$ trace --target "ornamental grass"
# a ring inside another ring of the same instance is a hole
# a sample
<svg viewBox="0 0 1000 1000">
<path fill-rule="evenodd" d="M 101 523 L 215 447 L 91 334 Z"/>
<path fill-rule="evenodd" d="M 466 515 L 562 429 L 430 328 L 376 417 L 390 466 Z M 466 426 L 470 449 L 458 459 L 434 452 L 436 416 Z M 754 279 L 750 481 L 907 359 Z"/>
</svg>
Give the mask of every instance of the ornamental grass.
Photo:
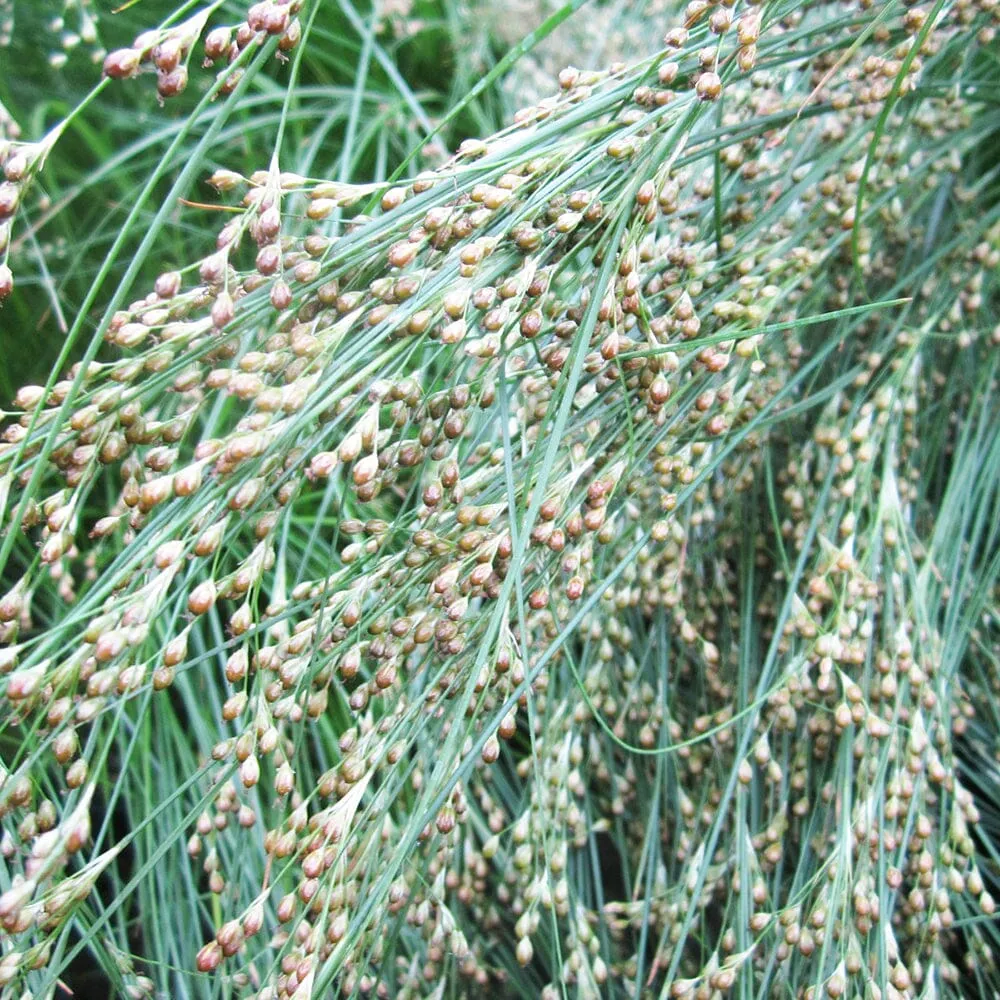
<svg viewBox="0 0 1000 1000">
<path fill-rule="evenodd" d="M 0 165 L 0 417 L 0 988 L 4 997 L 462 998 L 645 998 L 691 1000 L 988 998 L 1000 991 L 995 908 L 1000 854 L 1000 5 L 996 0 L 749 0 L 551 5 L 295 0 L 47 4 L 0 2 Z"/>
</svg>

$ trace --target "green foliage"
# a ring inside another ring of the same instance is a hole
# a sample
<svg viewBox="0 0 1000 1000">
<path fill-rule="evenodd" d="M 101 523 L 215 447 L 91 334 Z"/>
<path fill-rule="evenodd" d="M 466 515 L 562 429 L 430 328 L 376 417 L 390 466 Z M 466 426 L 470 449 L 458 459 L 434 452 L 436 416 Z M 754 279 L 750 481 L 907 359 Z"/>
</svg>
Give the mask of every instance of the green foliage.
<svg viewBox="0 0 1000 1000">
<path fill-rule="evenodd" d="M 0 986 L 7 995 L 171 996 L 620 997 L 970 997 L 996 992 L 1000 651 L 1000 162 L 995 2 L 840 5 L 790 2 L 468 7 L 459 3 L 136 2 L 113 14 L 80 0 L 61 5 L 0 3 L 0 41 L 17 71 L 0 77 L 0 345 L 0 762 Z M 552 71 L 551 93 L 514 109 Z"/>
</svg>

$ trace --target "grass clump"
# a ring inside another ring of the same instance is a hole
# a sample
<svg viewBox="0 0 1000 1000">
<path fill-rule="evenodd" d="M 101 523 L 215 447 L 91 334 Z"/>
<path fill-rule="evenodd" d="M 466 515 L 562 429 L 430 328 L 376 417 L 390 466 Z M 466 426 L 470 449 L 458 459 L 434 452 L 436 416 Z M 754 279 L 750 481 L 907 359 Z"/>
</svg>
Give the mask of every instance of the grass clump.
<svg viewBox="0 0 1000 1000">
<path fill-rule="evenodd" d="M 973 997 L 998 989 L 995 922 L 1000 472 L 998 264 L 996 4 L 691 3 L 632 11 L 656 51 L 605 69 L 562 68 L 552 94 L 511 115 L 512 125 L 449 146 L 456 124 L 480 125 L 516 86 L 489 88 L 582 4 L 561 7 L 435 122 L 388 54 L 385 40 L 462 26 L 461 8 L 404 9 L 405 29 L 349 6 L 270 2 L 186 4 L 104 57 L 105 79 L 40 140 L 5 140 L 4 311 L 18 308 L 14 276 L 72 306 L 52 373 L 13 392 L 0 446 L 1 925 L 0 983 L 13 995 L 49 996 L 81 961 L 101 970 L 113 995 L 643 997 Z M 124 206 L 110 243 L 50 267 L 43 240 L 67 215 L 30 201 L 66 138 L 115 87 L 143 87 L 186 107 L 164 125 L 163 152 Z M 373 162 L 355 156 L 374 64 L 380 85 L 421 121 L 371 135 Z M 260 114 L 268 143 L 227 162 L 221 133 Z M 326 78 L 336 37 L 357 83 L 341 93 Z M 320 138 L 307 126 L 337 92 L 343 103 Z M 190 187 L 206 176 L 217 193 L 209 206 Z M 455 40 L 454 80 L 473 78 Z M 178 199 L 198 221 L 178 232 Z M 26 239 L 10 225 L 25 204 Z"/>
</svg>

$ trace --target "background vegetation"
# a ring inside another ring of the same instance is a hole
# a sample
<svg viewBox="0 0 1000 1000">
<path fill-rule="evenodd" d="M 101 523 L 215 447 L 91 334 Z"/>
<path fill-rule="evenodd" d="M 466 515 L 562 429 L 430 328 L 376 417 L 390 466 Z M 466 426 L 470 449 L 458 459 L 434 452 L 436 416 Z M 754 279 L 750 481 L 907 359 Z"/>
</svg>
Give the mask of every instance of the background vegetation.
<svg viewBox="0 0 1000 1000">
<path fill-rule="evenodd" d="M 535 3 L 145 0 L 0 2 L 0 235 L 0 927 L 0 986 L 5 996 L 408 997 L 963 997 L 996 995 L 1000 661 L 1000 272 L 1000 7 L 994 1 Z"/>
</svg>

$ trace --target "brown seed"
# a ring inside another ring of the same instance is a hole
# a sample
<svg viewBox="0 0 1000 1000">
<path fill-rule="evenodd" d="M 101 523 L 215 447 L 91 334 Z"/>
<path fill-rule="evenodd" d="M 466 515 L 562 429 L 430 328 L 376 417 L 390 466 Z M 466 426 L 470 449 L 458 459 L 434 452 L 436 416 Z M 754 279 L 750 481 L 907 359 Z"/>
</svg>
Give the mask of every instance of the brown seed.
<svg viewBox="0 0 1000 1000">
<path fill-rule="evenodd" d="M 500 744 L 496 734 L 491 734 L 482 748 L 481 755 L 484 762 L 488 764 L 495 763 L 499 756 L 500 752 Z"/>
<path fill-rule="evenodd" d="M 288 308 L 292 302 L 292 294 L 290 286 L 284 280 L 277 280 L 271 288 L 270 296 L 270 300 L 273 307 L 280 311 Z"/>
<path fill-rule="evenodd" d="M 257 253 L 255 265 L 257 270 L 260 274 L 269 276 L 277 272 L 281 264 L 282 255 L 280 245 L 276 243 L 264 245 Z"/>
<path fill-rule="evenodd" d="M 721 78 L 714 72 L 711 71 L 703 73 L 698 77 L 695 88 L 699 99 L 706 101 L 714 101 L 720 96 L 722 88 Z"/>
<path fill-rule="evenodd" d="M 167 98 L 179 95 L 186 87 L 188 80 L 188 72 L 185 66 L 181 65 L 167 72 L 158 72 L 157 91 L 160 97 Z"/>
<path fill-rule="evenodd" d="M 289 22 L 289 10 L 287 6 L 272 6 L 265 13 L 263 17 L 263 29 L 269 34 L 276 35 L 280 35 L 287 29 Z"/>
<path fill-rule="evenodd" d="M 226 26 L 220 26 L 210 31 L 205 37 L 204 46 L 206 57 L 213 62 L 223 57 L 230 47 L 231 35 L 231 29 Z"/>
<path fill-rule="evenodd" d="M 233 318 L 234 314 L 234 305 L 231 295 L 227 292 L 223 291 L 216 298 L 211 310 L 211 315 L 214 326 L 218 329 L 225 327 Z"/>
<path fill-rule="evenodd" d="M 390 250 L 388 256 L 388 262 L 393 267 L 400 268 L 404 267 L 413 261 L 419 249 L 418 245 L 409 241 L 405 241 L 394 245 Z"/>
<path fill-rule="evenodd" d="M 19 151 L 11 153 L 4 163 L 3 170 L 6 180 L 13 182 L 18 182 L 24 180 L 29 168 L 29 161 L 24 151 Z"/>
<path fill-rule="evenodd" d="M 502 720 L 498 729 L 498 734 L 502 739 L 509 740 L 515 735 L 517 729 L 516 714 L 512 711 Z"/>
<path fill-rule="evenodd" d="M 533 309 L 526 313 L 522 318 L 520 322 L 520 330 L 522 335 L 527 339 L 533 339 L 540 333 L 542 326 L 542 315 L 539 310 Z"/>
<path fill-rule="evenodd" d="M 217 941 L 213 940 L 201 948 L 196 958 L 196 964 L 198 971 L 207 973 L 215 970 L 221 963 L 223 956 L 222 949 Z"/>
<path fill-rule="evenodd" d="M 107 55 L 104 62 L 103 71 L 106 76 L 116 79 L 122 79 L 134 76 L 138 71 L 141 61 L 141 53 L 134 48 L 126 48 L 113 51 Z"/>
<path fill-rule="evenodd" d="M 20 186 L 6 181 L 0 184 L 0 221 L 8 219 L 14 215 L 19 203 L 21 190 Z"/>
<path fill-rule="evenodd" d="M 189 596 L 188 608 L 191 613 L 197 615 L 205 614 L 214 606 L 217 595 L 217 590 L 213 581 L 207 580 L 196 586 Z"/>
<path fill-rule="evenodd" d="M 173 37 L 165 40 L 152 49 L 152 60 L 157 69 L 164 73 L 169 73 L 177 67 L 183 54 L 183 46 L 179 38 Z"/>
<path fill-rule="evenodd" d="M 446 835 L 454 830 L 456 823 L 455 811 L 449 806 L 445 806 L 441 811 L 436 818 L 436 825 L 439 832 Z"/>
<path fill-rule="evenodd" d="M 353 480 L 356 486 L 362 486 L 371 482 L 374 478 L 378 471 L 378 457 L 374 454 L 369 454 L 360 459 L 355 465 L 352 474 Z"/>
<path fill-rule="evenodd" d="M 175 271 L 161 273 L 157 278 L 154 284 L 154 289 L 158 297 L 162 299 L 170 299 L 176 296 L 181 287 L 182 281 L 180 273 Z"/>
<path fill-rule="evenodd" d="M 549 595 L 547 590 L 540 588 L 531 593 L 529 597 L 529 606 L 534 610 L 540 610 L 546 607 L 549 602 Z"/>
</svg>

